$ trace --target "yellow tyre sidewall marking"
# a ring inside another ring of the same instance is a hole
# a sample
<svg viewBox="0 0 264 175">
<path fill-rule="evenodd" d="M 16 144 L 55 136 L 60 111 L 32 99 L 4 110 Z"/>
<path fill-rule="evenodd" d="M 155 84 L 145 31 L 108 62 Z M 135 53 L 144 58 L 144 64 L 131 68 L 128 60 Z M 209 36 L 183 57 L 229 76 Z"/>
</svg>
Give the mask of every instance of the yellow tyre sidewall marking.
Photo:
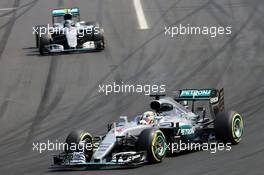
<svg viewBox="0 0 264 175">
<path fill-rule="evenodd" d="M 92 135 L 90 133 L 86 132 L 84 134 L 83 132 L 80 136 L 80 141 L 83 141 L 84 137 L 87 136 L 89 136 L 92 140 Z"/>
<path fill-rule="evenodd" d="M 162 135 L 164 134 L 160 131 L 158 130 L 156 131 L 155 131 L 153 140 L 152 141 L 151 147 L 152 149 L 152 154 L 156 161 L 160 162 L 162 160 L 158 158 L 157 157 L 154 150 L 155 143 L 157 139 L 158 133 L 162 134 Z"/>
</svg>

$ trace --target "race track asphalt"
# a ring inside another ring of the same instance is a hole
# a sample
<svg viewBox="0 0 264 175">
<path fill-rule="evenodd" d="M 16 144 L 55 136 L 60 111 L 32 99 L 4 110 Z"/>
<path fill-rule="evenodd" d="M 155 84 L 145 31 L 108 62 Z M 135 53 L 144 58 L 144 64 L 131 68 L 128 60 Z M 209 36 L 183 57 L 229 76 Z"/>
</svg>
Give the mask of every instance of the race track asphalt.
<svg viewBox="0 0 264 175">
<path fill-rule="evenodd" d="M 263 35 L 264 27 L 264 0 L 141 0 L 143 10 L 150 29 L 140 30 L 132 0 L 1 0 L 0 4 L 0 15 L 0 175 L 13 175 L 72 174 L 76 175 L 85 174 L 95 175 L 105 173 L 109 175 L 136 174 L 166 175 L 173 174 L 185 175 L 212 174 L 263 174 L 264 166 L 264 39 Z M 88 129 L 92 133 L 100 134 L 106 132 L 106 125 L 116 120 L 122 115 L 132 116 L 141 113 L 147 109 L 150 98 L 141 94 L 111 94 L 107 96 L 98 92 L 98 85 L 113 83 L 111 82 L 135 84 L 165 84 L 168 94 L 179 88 L 192 88 L 225 87 L 225 104 L 227 108 L 237 110 L 245 117 L 245 132 L 241 144 L 232 147 L 232 151 L 220 151 L 214 154 L 206 151 L 192 153 L 166 158 L 161 164 L 149 165 L 137 169 L 100 171 L 51 172 L 47 169 L 51 162 L 51 156 L 57 152 L 46 151 L 41 154 L 32 150 L 32 143 L 53 140 L 63 141 L 69 132 L 78 128 Z M 82 20 L 98 21 L 103 25 L 107 44 L 105 51 L 94 53 L 40 56 L 34 47 L 35 43 L 31 28 L 36 25 L 51 23 L 50 10 L 54 8 L 80 6 Z M 212 38 L 208 36 L 179 36 L 171 38 L 164 35 L 164 26 L 176 26 L 180 24 L 187 24 L 209 26 L 232 26 L 232 35 L 225 35 Z"/>
</svg>

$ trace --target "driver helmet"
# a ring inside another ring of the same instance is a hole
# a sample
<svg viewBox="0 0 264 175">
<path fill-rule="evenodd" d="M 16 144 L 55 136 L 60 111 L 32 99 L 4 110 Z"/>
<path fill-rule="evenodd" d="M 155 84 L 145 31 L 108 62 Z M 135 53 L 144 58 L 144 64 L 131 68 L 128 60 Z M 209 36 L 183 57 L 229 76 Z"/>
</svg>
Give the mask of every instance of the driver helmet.
<svg viewBox="0 0 264 175">
<path fill-rule="evenodd" d="M 70 13 L 66 13 L 64 16 L 64 20 L 66 21 L 67 20 L 72 20 L 72 14 Z"/>
<path fill-rule="evenodd" d="M 154 123 L 154 119 L 156 115 L 153 111 L 147 111 L 143 113 L 142 120 L 146 122 L 146 124 L 153 124 Z"/>
</svg>

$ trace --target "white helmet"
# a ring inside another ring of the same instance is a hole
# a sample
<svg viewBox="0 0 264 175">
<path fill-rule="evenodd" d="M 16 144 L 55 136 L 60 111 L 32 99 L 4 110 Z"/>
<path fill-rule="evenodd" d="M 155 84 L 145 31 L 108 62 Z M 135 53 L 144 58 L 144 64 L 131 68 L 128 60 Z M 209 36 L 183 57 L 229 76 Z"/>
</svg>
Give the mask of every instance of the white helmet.
<svg viewBox="0 0 264 175">
<path fill-rule="evenodd" d="M 154 119 L 156 115 L 153 111 L 147 111 L 145 112 L 144 113 L 142 119 L 143 120 L 147 123 L 145 124 L 153 124 L 154 123 Z"/>
</svg>

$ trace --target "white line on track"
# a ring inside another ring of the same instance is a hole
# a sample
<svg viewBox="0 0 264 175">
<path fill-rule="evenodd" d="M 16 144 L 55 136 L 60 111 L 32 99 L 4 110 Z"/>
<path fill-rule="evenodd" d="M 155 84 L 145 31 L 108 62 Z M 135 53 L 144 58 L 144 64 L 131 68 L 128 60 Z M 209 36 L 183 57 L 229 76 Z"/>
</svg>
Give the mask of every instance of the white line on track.
<svg viewBox="0 0 264 175">
<path fill-rule="evenodd" d="M 132 0 L 134 1 L 134 5 L 136 12 L 139 25 L 140 29 L 144 30 L 149 28 L 144 14 L 141 2 L 141 0 Z"/>
<path fill-rule="evenodd" d="M 1 9 L 0 10 L 1 11 L 6 11 L 11 10 L 15 10 L 17 8 L 3 8 Z"/>
</svg>

